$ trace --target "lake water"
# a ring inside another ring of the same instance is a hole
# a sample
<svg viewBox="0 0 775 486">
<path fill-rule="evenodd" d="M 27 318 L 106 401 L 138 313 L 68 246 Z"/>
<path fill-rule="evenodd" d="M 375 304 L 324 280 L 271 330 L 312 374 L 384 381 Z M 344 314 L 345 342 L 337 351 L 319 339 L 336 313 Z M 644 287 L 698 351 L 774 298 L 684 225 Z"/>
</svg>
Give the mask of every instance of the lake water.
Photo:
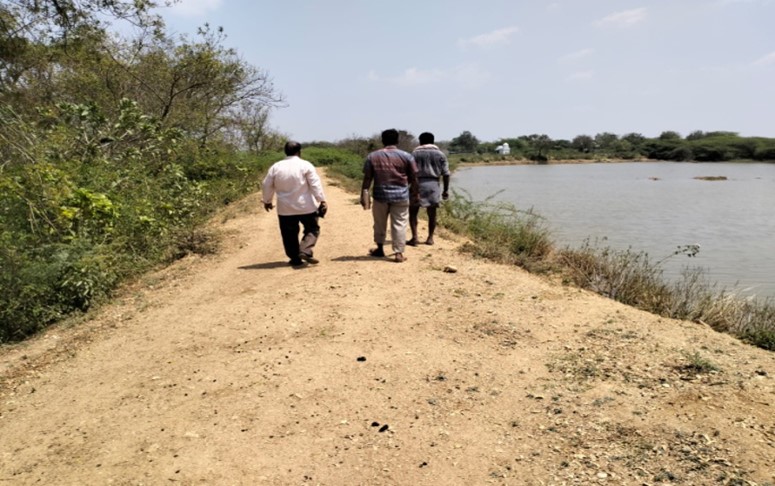
<svg viewBox="0 0 775 486">
<path fill-rule="evenodd" d="M 681 254 L 664 261 L 665 278 L 675 278 L 685 266 L 702 267 L 711 281 L 729 289 L 763 297 L 775 297 L 775 164 L 759 163 L 703 163 L 636 162 L 632 163 L 614 163 L 500 166 L 480 166 L 460 168 L 452 175 L 451 188 L 464 190 L 477 202 L 494 195 L 493 201 L 506 201 L 523 210 L 532 209 L 545 218 L 556 245 L 578 247 L 586 240 L 607 239 L 601 244 L 615 248 L 647 252 L 651 261 L 657 261 L 673 253 L 680 246 L 699 243 L 700 251 L 693 259 Z M 728 180 L 712 181 L 695 179 L 695 177 L 724 176 Z"/>
</svg>

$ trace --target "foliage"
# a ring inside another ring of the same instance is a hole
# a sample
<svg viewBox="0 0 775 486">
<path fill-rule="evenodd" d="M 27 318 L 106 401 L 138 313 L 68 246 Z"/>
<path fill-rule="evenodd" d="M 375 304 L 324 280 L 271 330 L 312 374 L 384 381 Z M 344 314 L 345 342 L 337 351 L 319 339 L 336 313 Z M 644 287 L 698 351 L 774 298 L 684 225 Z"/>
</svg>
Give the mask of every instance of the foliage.
<svg viewBox="0 0 775 486">
<path fill-rule="evenodd" d="M 687 363 L 678 367 L 682 372 L 687 372 L 692 375 L 703 374 L 722 371 L 719 367 L 711 361 L 701 355 L 699 352 L 695 351 L 694 353 L 683 352 L 683 356 Z"/>
<path fill-rule="evenodd" d="M 497 194 L 482 202 L 474 202 L 468 194 L 463 194 L 453 190 L 454 197 L 442 206 L 440 213 L 440 224 L 448 229 L 469 236 L 473 243 L 466 248 L 476 255 L 516 264 L 528 269 L 539 270 L 552 249 L 550 236 L 542 218 L 531 210 L 521 211 L 511 205 L 503 203 L 494 203 L 492 200 Z"/>
<path fill-rule="evenodd" d="M 277 146 L 282 137 L 267 129 L 268 111 L 283 102 L 266 73 L 243 62 L 234 51 L 223 47 L 223 32 L 202 28 L 197 40 L 169 38 L 160 21 L 149 13 L 153 3 L 148 1 L 22 1 L 0 4 L 0 77 L 0 267 L 0 342 L 21 339 L 72 312 L 85 311 L 110 293 L 119 282 L 151 266 L 193 252 L 210 251 L 212 244 L 201 224 L 214 209 L 258 188 L 260 175 L 277 156 L 263 157 L 237 152 L 246 147 L 254 152 Z M 105 29 L 105 20 L 125 19 L 143 28 L 139 38 L 131 41 L 116 39 Z"/>
<path fill-rule="evenodd" d="M 363 176 L 363 167 L 365 155 L 361 155 L 345 149 L 333 147 L 327 148 L 310 147 L 302 150 L 302 156 L 316 165 L 328 167 L 328 174 L 339 180 L 348 188 L 355 190 L 359 187 Z"/>
<path fill-rule="evenodd" d="M 453 153 L 471 153 L 476 152 L 480 142 L 470 131 L 463 131 L 459 136 L 452 139 L 449 143 L 449 151 Z"/>
<path fill-rule="evenodd" d="M 710 162 L 740 160 L 775 161 L 775 139 L 760 137 L 740 137 L 737 133 L 721 131 L 710 132 L 694 131 L 684 139 L 677 132 L 665 131 L 655 138 L 647 138 L 638 133 L 629 133 L 621 136 L 608 132 L 604 132 L 593 135 L 578 135 L 571 140 L 553 139 L 544 134 L 523 135 L 517 138 L 501 139 L 497 142 L 481 142 L 475 147 L 468 147 L 465 152 L 476 154 L 473 158 L 469 155 L 459 155 L 467 161 L 488 162 L 528 159 L 538 163 L 545 163 L 550 160 L 604 160 L 609 159 L 630 160 L 647 159 L 677 161 L 697 161 Z M 511 152 L 510 156 L 502 156 L 495 153 L 495 148 L 506 140 L 510 144 Z M 455 144 L 458 140 L 454 138 L 450 145 L 452 153 L 461 152 Z"/>
<path fill-rule="evenodd" d="M 681 255 L 694 256 L 700 249 L 694 245 L 685 245 L 666 257 L 656 262 L 651 261 L 646 253 L 630 250 L 616 250 L 588 241 L 578 249 L 567 248 L 558 253 L 558 258 L 566 278 L 575 284 L 619 301 L 662 316 L 705 323 L 717 331 L 730 333 L 765 349 L 772 349 L 772 339 L 775 334 L 775 304 L 770 300 L 759 300 L 743 297 L 718 288 L 705 278 L 704 272 L 698 268 L 687 267 L 678 281 L 669 284 L 662 277 L 662 264 L 666 259 Z"/>
</svg>

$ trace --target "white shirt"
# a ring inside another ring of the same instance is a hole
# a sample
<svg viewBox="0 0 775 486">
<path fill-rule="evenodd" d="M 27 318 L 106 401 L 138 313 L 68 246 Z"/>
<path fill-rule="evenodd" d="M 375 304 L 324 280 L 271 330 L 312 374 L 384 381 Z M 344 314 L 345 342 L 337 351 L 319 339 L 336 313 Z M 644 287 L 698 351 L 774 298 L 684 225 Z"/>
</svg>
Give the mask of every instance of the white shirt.
<svg viewBox="0 0 775 486">
<path fill-rule="evenodd" d="M 277 209 L 278 215 L 297 215 L 313 213 L 317 210 L 319 202 L 325 201 L 325 197 L 320 179 L 314 166 L 309 162 L 295 155 L 287 157 L 271 166 L 263 182 L 263 203 L 271 203 L 274 195 L 277 194 Z"/>
</svg>

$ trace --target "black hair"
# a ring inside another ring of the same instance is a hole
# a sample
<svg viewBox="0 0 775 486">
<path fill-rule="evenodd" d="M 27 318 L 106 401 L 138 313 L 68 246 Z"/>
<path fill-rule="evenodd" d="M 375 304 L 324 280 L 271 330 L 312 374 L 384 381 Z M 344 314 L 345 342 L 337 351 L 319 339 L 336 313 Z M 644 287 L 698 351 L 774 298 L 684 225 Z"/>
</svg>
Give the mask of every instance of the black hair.
<svg viewBox="0 0 775 486">
<path fill-rule="evenodd" d="M 299 142 L 292 141 L 288 141 L 285 145 L 284 150 L 286 156 L 296 155 L 300 154 L 302 146 Z"/>
<path fill-rule="evenodd" d="M 424 132 L 419 135 L 419 142 L 424 145 L 427 144 L 433 144 L 435 140 L 435 138 L 433 134 L 429 132 Z"/>
<path fill-rule="evenodd" d="M 382 132 L 381 136 L 382 142 L 384 146 L 397 145 L 399 141 L 399 132 L 395 129 L 387 129 Z"/>
</svg>

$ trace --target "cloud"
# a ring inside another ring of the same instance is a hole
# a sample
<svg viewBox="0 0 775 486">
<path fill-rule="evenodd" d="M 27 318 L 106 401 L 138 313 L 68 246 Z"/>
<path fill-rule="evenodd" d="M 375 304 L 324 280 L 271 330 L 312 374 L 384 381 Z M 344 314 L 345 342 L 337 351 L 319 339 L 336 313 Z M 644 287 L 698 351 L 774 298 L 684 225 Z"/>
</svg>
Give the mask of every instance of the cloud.
<svg viewBox="0 0 775 486">
<path fill-rule="evenodd" d="M 481 69 L 477 64 L 470 64 L 457 67 L 453 73 L 453 77 L 457 84 L 466 89 L 473 89 L 478 88 L 488 83 L 492 78 L 491 72 Z"/>
<path fill-rule="evenodd" d="M 412 67 L 407 69 L 397 76 L 389 76 L 383 77 L 373 70 L 368 73 L 367 79 L 376 82 L 384 82 L 401 86 L 414 86 L 431 84 L 436 83 L 448 78 L 447 74 L 441 70 L 433 69 L 425 70 Z"/>
<path fill-rule="evenodd" d="M 477 88 L 487 83 L 493 77 L 490 73 L 473 64 L 463 65 L 449 70 L 431 69 L 424 70 L 413 67 L 407 69 L 397 76 L 382 76 L 372 69 L 367 75 L 368 81 L 387 83 L 403 87 L 410 87 L 443 83 L 453 83 L 461 87 L 468 89 Z"/>
<path fill-rule="evenodd" d="M 647 18 L 647 8 L 639 8 L 630 10 L 613 13 L 596 22 L 596 25 L 603 27 L 607 26 L 620 27 L 627 27 L 641 22 Z"/>
<path fill-rule="evenodd" d="M 587 57 L 591 55 L 595 52 L 594 49 L 589 48 L 585 48 L 565 55 L 560 57 L 558 61 L 561 62 L 570 62 L 579 60 Z"/>
<path fill-rule="evenodd" d="M 594 76 L 594 71 L 590 70 L 584 71 L 579 71 L 572 74 L 566 79 L 569 81 L 584 81 L 592 79 Z"/>
<path fill-rule="evenodd" d="M 170 7 L 170 12 L 174 15 L 185 17 L 199 17 L 216 10 L 220 8 L 224 1 L 225 0 L 182 0 Z"/>
<path fill-rule="evenodd" d="M 752 64 L 755 66 L 762 66 L 775 65 L 775 51 L 774 51 L 757 60 Z"/>
<path fill-rule="evenodd" d="M 412 86 L 430 84 L 440 81 L 447 77 L 443 71 L 434 69 L 432 70 L 424 70 L 413 67 L 407 69 L 399 76 L 391 80 L 396 84 L 403 86 Z"/>
<path fill-rule="evenodd" d="M 741 4 L 768 5 L 775 3 L 775 0 L 718 0 L 716 3 L 721 6 Z"/>
<path fill-rule="evenodd" d="M 488 33 L 482 34 L 466 39 L 458 39 L 458 46 L 462 48 L 472 47 L 485 48 L 500 45 L 508 44 L 512 35 L 520 30 L 516 27 L 513 26 L 509 27 L 498 29 Z"/>
</svg>

